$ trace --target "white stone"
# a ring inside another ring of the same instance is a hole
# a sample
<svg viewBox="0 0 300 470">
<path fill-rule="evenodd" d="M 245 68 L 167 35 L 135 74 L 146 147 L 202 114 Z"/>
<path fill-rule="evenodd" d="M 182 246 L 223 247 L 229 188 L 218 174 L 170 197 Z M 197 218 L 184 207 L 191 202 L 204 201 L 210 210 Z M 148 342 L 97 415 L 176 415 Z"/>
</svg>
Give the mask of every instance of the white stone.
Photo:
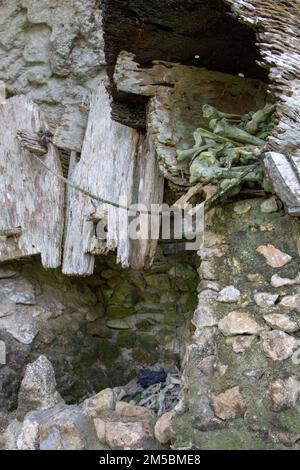
<svg viewBox="0 0 300 470">
<path fill-rule="evenodd" d="M 99 418 L 95 418 L 94 421 L 96 432 L 98 438 L 101 443 L 105 443 L 106 441 L 106 421 Z"/>
<path fill-rule="evenodd" d="M 280 411 L 285 410 L 292 407 L 296 405 L 298 398 L 300 390 L 300 382 L 294 377 L 290 377 L 287 379 L 279 379 L 275 381 L 270 384 L 270 393 L 274 411 Z"/>
<path fill-rule="evenodd" d="M 25 419 L 23 423 L 22 429 L 18 437 L 17 442 L 17 446 L 18 450 L 39 450 L 39 423 L 31 419 Z"/>
<path fill-rule="evenodd" d="M 262 293 L 257 293 L 254 295 L 254 299 L 256 303 L 258 306 L 263 308 L 265 307 L 269 307 L 275 304 L 279 296 L 280 295 L 267 293 L 263 292 L 260 292 Z"/>
<path fill-rule="evenodd" d="M 239 290 L 233 286 L 226 286 L 225 288 L 221 290 L 217 299 L 218 302 L 227 303 L 234 303 L 239 301 L 241 296 L 241 294 Z"/>
<path fill-rule="evenodd" d="M 291 285 L 295 285 L 300 284 L 300 274 L 299 272 L 295 279 L 285 278 L 280 277 L 278 274 L 273 275 L 271 279 L 271 285 L 276 288 Z"/>
</svg>

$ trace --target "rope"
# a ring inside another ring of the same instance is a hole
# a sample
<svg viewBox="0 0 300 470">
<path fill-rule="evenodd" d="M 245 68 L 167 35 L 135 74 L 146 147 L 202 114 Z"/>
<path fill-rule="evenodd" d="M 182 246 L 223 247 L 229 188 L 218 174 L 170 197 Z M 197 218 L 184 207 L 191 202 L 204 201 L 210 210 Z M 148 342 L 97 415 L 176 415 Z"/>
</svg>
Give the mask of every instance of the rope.
<svg viewBox="0 0 300 470">
<path fill-rule="evenodd" d="M 54 176 L 65 184 L 80 192 L 88 197 L 104 204 L 110 205 L 116 208 L 128 211 L 129 213 L 132 209 L 130 208 L 106 199 L 96 195 L 82 188 L 56 172 L 51 168 L 40 158 L 35 154 L 31 153 L 32 156 Z M 238 177 L 233 179 L 233 182 L 224 189 L 219 191 L 205 201 L 205 212 L 207 212 L 211 204 L 228 192 L 231 189 L 239 184 L 248 174 L 256 169 L 261 164 L 257 163 L 250 167 L 243 173 Z M 141 214 L 150 215 L 159 215 L 168 214 L 168 212 L 158 211 L 159 212 L 144 210 L 137 211 Z"/>
</svg>

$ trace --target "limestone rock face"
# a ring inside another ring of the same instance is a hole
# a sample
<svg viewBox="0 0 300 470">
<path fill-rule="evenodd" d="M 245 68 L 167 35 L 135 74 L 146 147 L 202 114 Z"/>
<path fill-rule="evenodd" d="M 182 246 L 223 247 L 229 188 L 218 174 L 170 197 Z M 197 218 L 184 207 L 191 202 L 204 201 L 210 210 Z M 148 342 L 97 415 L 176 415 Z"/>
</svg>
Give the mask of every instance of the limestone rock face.
<svg viewBox="0 0 300 470">
<path fill-rule="evenodd" d="M 50 408 L 59 403 L 63 402 L 62 398 L 56 390 L 56 383 L 54 371 L 52 365 L 45 356 L 41 356 L 33 363 L 27 365 L 25 375 L 22 381 L 19 392 L 18 401 L 17 418 L 21 421 L 30 410 Z"/>
<path fill-rule="evenodd" d="M 14 1 L 1 3 L 0 12 L 0 23 L 5 49 L 11 53 L 0 51 L 0 80 L 4 80 L 8 91 L 15 94 L 28 93 L 36 103 L 40 104 L 46 112 L 53 118 L 59 118 L 64 109 L 64 105 L 81 105 L 88 98 L 95 79 L 100 75 L 105 64 L 101 11 L 95 0 L 89 2 L 68 0 L 62 3 L 55 2 L 55 15 L 49 2 L 45 0 L 39 2 L 33 1 L 24 1 L 24 8 L 20 8 L 18 1 Z M 17 53 L 19 57 L 17 61 L 13 59 Z"/>
</svg>

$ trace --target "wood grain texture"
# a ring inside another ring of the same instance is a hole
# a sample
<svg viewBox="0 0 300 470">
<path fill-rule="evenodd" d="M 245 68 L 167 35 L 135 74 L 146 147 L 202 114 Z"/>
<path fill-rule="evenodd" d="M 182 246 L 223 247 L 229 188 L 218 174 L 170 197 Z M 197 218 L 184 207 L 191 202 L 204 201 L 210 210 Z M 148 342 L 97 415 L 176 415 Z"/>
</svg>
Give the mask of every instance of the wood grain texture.
<svg viewBox="0 0 300 470">
<path fill-rule="evenodd" d="M 68 105 L 66 108 L 62 117 L 61 121 L 55 131 L 54 135 L 53 142 L 56 146 L 65 150 L 70 151 L 81 152 L 85 133 L 87 124 L 89 109 L 85 107 L 74 106 Z"/>
<path fill-rule="evenodd" d="M 103 84 L 97 90 L 92 98 L 90 112 L 80 160 L 73 168 L 70 177 L 72 182 L 94 194 L 117 203 L 122 199 L 122 203 L 127 206 L 140 200 L 148 202 L 159 200 L 162 196 L 160 188 L 164 185 L 159 175 L 154 170 L 156 163 L 154 151 L 149 149 L 140 151 L 142 144 L 141 136 L 137 131 L 111 120 L 110 100 Z M 146 246 L 141 253 L 139 246 L 133 245 L 127 237 L 126 230 L 128 215 L 127 211 L 95 202 L 88 197 L 70 188 L 68 199 L 68 220 L 64 252 L 63 273 L 71 275 L 88 275 L 93 273 L 95 255 L 104 254 L 111 250 L 115 250 L 117 260 L 123 267 L 134 266 L 144 267 L 149 250 Z M 104 240 L 99 237 L 101 224 L 107 227 Z"/>
<path fill-rule="evenodd" d="M 0 243 L 0 262 L 18 257 L 40 254 L 43 266 L 47 268 L 57 268 L 61 262 L 61 248 L 64 216 L 63 212 L 64 198 L 64 187 L 53 175 L 39 165 L 30 152 L 22 147 L 17 138 L 17 132 L 22 129 L 30 134 L 34 134 L 48 129 L 45 117 L 31 100 L 24 96 L 17 96 L 8 100 L 0 106 L 0 233 L 7 233 L 12 235 L 2 237 Z M 61 165 L 58 151 L 53 145 L 49 144 L 48 151 L 43 157 L 48 166 L 56 172 L 61 174 Z M 20 232 L 15 231 L 19 228 Z"/>
</svg>

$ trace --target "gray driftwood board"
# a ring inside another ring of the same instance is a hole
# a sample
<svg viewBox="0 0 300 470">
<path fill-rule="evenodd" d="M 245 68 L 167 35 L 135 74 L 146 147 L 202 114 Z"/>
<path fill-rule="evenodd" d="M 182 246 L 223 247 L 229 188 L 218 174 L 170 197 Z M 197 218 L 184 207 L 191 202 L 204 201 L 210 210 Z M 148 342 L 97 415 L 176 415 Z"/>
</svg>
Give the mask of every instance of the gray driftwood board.
<svg viewBox="0 0 300 470">
<path fill-rule="evenodd" d="M 0 261 L 31 255 L 40 254 L 43 266 L 47 268 L 55 268 L 61 264 L 61 252 L 63 225 L 64 188 L 62 183 L 36 161 L 30 152 L 22 147 L 17 138 L 17 132 L 23 130 L 32 133 L 37 133 L 48 129 L 44 115 L 32 101 L 24 96 L 16 96 L 6 101 L 0 105 Z M 57 173 L 61 175 L 61 166 L 59 154 L 56 148 L 50 143 L 48 150 L 43 157 L 45 163 Z"/>
<path fill-rule="evenodd" d="M 161 203 L 163 194 L 163 178 L 159 175 L 155 153 L 148 141 L 135 130 L 115 122 L 111 118 L 110 98 L 102 84 L 96 91 L 92 99 L 90 112 L 80 160 L 73 168 L 70 178 L 73 183 L 104 199 L 119 203 L 120 197 L 124 198 L 123 204 L 128 205 L 141 201 L 148 206 L 152 203 Z M 138 241 L 132 242 L 122 233 L 125 229 L 128 216 L 127 212 L 108 205 L 102 204 L 75 190 L 70 188 L 68 200 L 68 219 L 64 251 L 63 272 L 70 275 L 85 275 L 92 274 L 94 267 L 94 255 L 103 254 L 110 250 L 116 250 L 117 261 L 124 267 L 142 268 L 149 262 L 153 252 L 153 242 Z M 99 228 L 106 226 L 106 240 L 99 238 Z M 119 226 L 114 224 L 115 219 L 121 220 Z"/>
</svg>

